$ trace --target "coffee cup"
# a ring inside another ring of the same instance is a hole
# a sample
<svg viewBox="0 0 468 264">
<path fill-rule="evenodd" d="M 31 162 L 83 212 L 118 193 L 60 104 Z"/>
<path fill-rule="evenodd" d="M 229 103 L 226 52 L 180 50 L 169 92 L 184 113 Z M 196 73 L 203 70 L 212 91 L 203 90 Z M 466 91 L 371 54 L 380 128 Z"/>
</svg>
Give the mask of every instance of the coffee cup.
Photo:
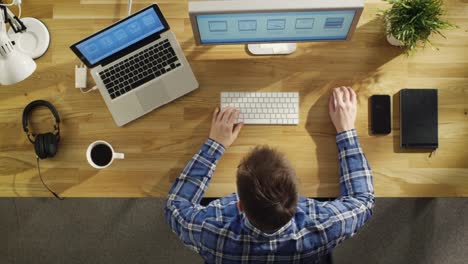
<svg viewBox="0 0 468 264">
<path fill-rule="evenodd" d="M 106 168 L 111 165 L 114 159 L 124 159 L 124 153 L 116 153 L 111 145 L 105 141 L 99 140 L 90 144 L 87 150 L 86 155 L 89 164 L 93 167 L 97 169 L 102 169 Z"/>
</svg>

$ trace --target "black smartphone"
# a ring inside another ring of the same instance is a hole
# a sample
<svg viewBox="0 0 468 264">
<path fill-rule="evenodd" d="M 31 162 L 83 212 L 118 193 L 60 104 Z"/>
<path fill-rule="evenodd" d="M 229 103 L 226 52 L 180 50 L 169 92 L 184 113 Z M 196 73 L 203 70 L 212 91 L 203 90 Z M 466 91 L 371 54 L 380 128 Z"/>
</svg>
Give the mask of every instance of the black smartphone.
<svg viewBox="0 0 468 264">
<path fill-rule="evenodd" d="M 391 131 L 391 114 L 390 95 L 373 95 L 370 100 L 371 106 L 371 130 L 373 134 L 389 134 Z"/>
</svg>

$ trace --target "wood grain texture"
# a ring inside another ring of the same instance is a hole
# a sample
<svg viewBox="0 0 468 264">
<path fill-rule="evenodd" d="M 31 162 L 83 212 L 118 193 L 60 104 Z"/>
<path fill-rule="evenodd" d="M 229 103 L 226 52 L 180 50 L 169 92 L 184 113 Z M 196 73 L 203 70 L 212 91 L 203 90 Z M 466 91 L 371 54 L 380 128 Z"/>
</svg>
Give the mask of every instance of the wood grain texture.
<svg viewBox="0 0 468 264">
<path fill-rule="evenodd" d="M 84 95 L 74 88 L 74 67 L 79 61 L 69 49 L 71 44 L 125 16 L 126 1 L 110 0 L 62 0 L 24 1 L 24 15 L 40 18 L 50 28 L 52 43 L 46 55 L 38 60 L 38 68 L 34 75 L 17 85 L 0 87 L 0 196 L 51 196 L 43 187 L 37 175 L 33 148 L 22 131 L 21 114 L 24 106 L 34 99 L 50 100 L 58 109 L 62 118 L 62 139 L 57 157 L 40 162 L 44 178 L 51 188 L 65 197 L 121 197 L 166 196 L 170 186 L 191 157 L 196 152 L 207 137 L 212 110 L 218 105 L 220 91 L 300 91 L 300 124 L 296 126 L 246 126 L 237 141 L 222 158 L 207 192 L 206 196 L 222 196 L 235 191 L 235 172 L 239 161 L 254 145 L 267 144 L 278 148 L 289 157 L 298 174 L 301 194 L 316 197 L 336 196 L 339 190 L 337 156 L 333 128 L 327 113 L 327 99 L 333 87 L 350 84 L 357 91 L 359 104 L 357 128 L 361 143 L 375 175 L 375 191 L 377 197 L 468 197 L 468 5 L 466 0 L 446 0 L 447 19 L 458 25 L 458 29 L 445 31 L 446 39 L 435 37 L 432 42 L 441 50 L 423 49 L 409 58 L 386 42 L 382 24 L 376 17 L 377 9 L 388 7 L 385 3 L 375 0 L 367 1 L 364 12 L 352 41 L 329 43 L 301 43 L 293 55 L 253 57 L 247 54 L 243 45 L 218 46 L 195 46 L 187 11 L 187 1 L 166 0 L 158 1 L 189 60 L 200 84 L 200 89 L 121 128 L 116 127 L 99 93 Z M 402 151 L 398 148 L 399 140 L 398 112 L 395 107 L 392 135 L 374 136 L 368 134 L 368 98 L 373 94 L 396 94 L 401 88 L 435 88 L 439 88 L 439 117 L 440 149 L 434 154 Z M 89 143 L 99 139 L 109 141 L 118 152 L 124 152 L 127 159 L 115 161 L 107 170 L 95 170 L 88 165 L 84 154 Z M 47 111 L 41 109 L 34 113 L 34 121 L 31 125 L 37 131 L 44 132 L 51 128 L 52 121 Z M 153 1 L 135 1 L 134 10 L 142 8 Z"/>
</svg>

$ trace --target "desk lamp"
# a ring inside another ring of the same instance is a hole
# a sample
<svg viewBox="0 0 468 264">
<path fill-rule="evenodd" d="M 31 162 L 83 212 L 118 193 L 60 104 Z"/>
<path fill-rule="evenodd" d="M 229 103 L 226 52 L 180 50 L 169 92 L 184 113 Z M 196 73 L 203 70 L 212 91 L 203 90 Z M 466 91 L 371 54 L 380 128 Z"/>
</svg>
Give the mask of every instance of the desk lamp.
<svg viewBox="0 0 468 264">
<path fill-rule="evenodd" d="M 32 60 L 42 56 L 48 49 L 50 42 L 50 35 L 45 25 L 37 19 L 33 18 L 27 18 L 21 19 L 13 14 L 7 7 L 14 5 L 18 5 L 21 14 L 21 0 L 16 0 L 9 4 L 0 3 L 0 85 L 9 85 L 17 83 L 29 77 L 36 70 L 36 63 Z M 6 23 L 11 24 L 7 34 Z"/>
</svg>

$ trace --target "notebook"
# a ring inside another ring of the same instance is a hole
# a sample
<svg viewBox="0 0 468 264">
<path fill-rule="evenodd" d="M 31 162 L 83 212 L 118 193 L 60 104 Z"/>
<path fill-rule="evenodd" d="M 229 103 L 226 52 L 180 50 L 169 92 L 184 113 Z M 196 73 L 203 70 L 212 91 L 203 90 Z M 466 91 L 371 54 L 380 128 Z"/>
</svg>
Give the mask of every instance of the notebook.
<svg viewBox="0 0 468 264">
<path fill-rule="evenodd" d="M 437 89 L 402 89 L 400 92 L 400 128 L 401 130 L 400 137 L 401 148 L 419 148 L 434 149 L 438 148 L 438 94 Z"/>
</svg>

